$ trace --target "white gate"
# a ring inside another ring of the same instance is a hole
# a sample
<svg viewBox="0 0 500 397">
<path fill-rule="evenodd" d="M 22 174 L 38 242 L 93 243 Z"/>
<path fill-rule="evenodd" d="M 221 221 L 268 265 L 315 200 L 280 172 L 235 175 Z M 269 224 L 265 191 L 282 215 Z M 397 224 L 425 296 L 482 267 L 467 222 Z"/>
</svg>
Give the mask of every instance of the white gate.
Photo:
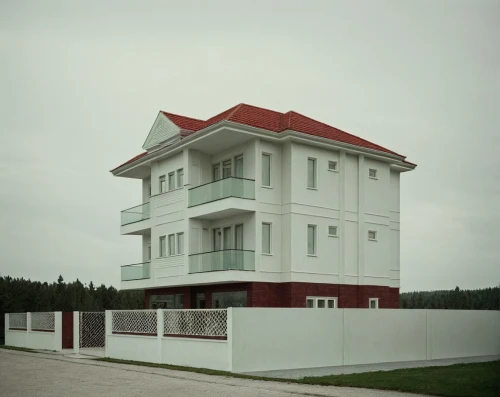
<svg viewBox="0 0 500 397">
<path fill-rule="evenodd" d="M 105 347 L 105 312 L 80 312 L 79 327 L 79 348 L 100 348 Z"/>
</svg>

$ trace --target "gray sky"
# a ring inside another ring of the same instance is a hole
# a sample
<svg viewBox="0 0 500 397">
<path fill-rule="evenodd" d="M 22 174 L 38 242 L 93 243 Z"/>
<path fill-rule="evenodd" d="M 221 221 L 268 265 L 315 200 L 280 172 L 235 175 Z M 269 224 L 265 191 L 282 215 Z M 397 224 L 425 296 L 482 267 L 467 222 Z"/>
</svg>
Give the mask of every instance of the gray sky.
<svg viewBox="0 0 500 397">
<path fill-rule="evenodd" d="M 138 154 L 159 109 L 204 119 L 241 102 L 285 112 L 293 110 L 348 131 L 403 154 L 419 165 L 416 171 L 402 174 L 401 290 L 481 288 L 500 284 L 500 4 L 497 0 L 361 1 L 65 1 L 0 1 L 0 274 L 53 282 L 61 273 L 65 279 L 119 285 L 120 266 L 141 261 L 139 236 L 119 236 L 119 211 L 141 203 L 140 181 L 112 177 L 109 170 Z"/>
</svg>

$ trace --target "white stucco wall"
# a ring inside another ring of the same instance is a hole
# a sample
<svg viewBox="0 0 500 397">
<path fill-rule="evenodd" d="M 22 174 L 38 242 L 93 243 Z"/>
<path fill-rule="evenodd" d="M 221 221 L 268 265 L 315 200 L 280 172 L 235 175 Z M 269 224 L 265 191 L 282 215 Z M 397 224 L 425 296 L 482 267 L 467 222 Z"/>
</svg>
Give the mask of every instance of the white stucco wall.
<svg viewBox="0 0 500 397">
<path fill-rule="evenodd" d="M 350 310 L 346 309 L 344 319 L 344 365 L 366 364 L 370 363 L 421 360 L 426 360 L 426 310 L 380 310 L 360 309 Z"/>
<path fill-rule="evenodd" d="M 49 332 L 35 331 L 31 331 L 31 314 L 27 313 L 27 331 L 15 330 L 9 330 L 9 323 L 8 314 L 5 315 L 5 344 L 10 346 L 23 347 L 33 349 L 56 351 L 62 351 L 62 312 L 54 312 L 54 331 Z"/>
<path fill-rule="evenodd" d="M 147 243 L 151 241 L 152 262 L 151 267 L 152 280 L 142 280 L 144 287 L 161 286 L 190 285 L 187 253 L 211 251 L 211 229 L 217 224 L 222 226 L 236 223 L 240 214 L 249 213 L 253 218 L 248 228 L 245 220 L 245 249 L 255 250 L 255 272 L 251 281 L 284 282 L 343 283 L 357 285 L 378 285 L 398 288 L 400 281 L 400 206 L 399 199 L 400 173 L 391 169 L 388 162 L 339 150 L 329 149 L 295 141 L 279 143 L 260 137 L 250 140 L 215 154 L 191 149 L 151 163 L 151 177 L 143 180 L 143 195 L 145 200 L 149 184 L 152 184 L 150 232 L 143 239 L 143 259 L 147 257 Z M 244 158 L 244 177 L 255 180 L 255 201 L 230 198 L 188 208 L 188 189 L 212 180 L 212 165 L 242 154 Z M 159 236 L 185 232 L 185 255 L 173 258 L 159 258 Z M 159 177 L 179 169 L 184 168 L 184 187 L 159 195 Z M 272 255 L 262 255 L 262 222 L 272 222 Z M 317 253 L 314 257 L 307 254 L 307 224 L 317 225 Z M 317 189 L 307 189 L 307 161 L 309 157 L 317 159 Z M 271 154 L 271 188 L 262 187 L 262 153 Z M 142 281 L 122 282 L 122 288 L 137 288 Z M 337 226 L 339 236 L 331 238 L 328 234 L 328 226 Z M 377 241 L 368 241 L 368 230 L 377 231 Z M 328 170 L 328 161 L 337 161 L 338 171 Z M 369 168 L 377 169 L 377 179 L 369 178 Z M 125 231 L 130 232 L 141 225 L 129 225 Z"/>
<path fill-rule="evenodd" d="M 106 336 L 106 353 L 107 357 L 118 359 L 138 361 L 160 363 L 160 354 L 158 350 L 159 346 L 158 345 L 156 336 L 123 335 L 110 334 Z"/>
<path fill-rule="evenodd" d="M 235 372 L 327 366 L 342 365 L 342 311 L 338 310 L 325 311 L 320 309 L 232 308 L 233 321 L 232 326 L 232 370 Z"/>
<path fill-rule="evenodd" d="M 196 339 L 190 338 L 172 338 L 162 338 L 162 346 L 161 350 L 162 356 L 162 363 L 174 365 L 187 366 L 212 369 L 226 371 L 230 371 L 229 349 L 227 340 Z"/>
<path fill-rule="evenodd" d="M 428 334 L 429 338 L 428 347 L 428 359 L 434 359 L 476 356 L 500 354 L 500 311 L 467 311 L 445 310 L 429 310 L 427 320 Z"/>
</svg>

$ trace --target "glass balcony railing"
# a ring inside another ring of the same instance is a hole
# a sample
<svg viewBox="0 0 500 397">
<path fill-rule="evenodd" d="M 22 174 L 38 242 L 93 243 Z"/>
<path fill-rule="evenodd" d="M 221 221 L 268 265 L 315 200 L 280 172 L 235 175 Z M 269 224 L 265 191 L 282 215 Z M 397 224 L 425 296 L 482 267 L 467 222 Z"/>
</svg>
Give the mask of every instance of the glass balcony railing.
<svg viewBox="0 0 500 397">
<path fill-rule="evenodd" d="M 130 208 L 121 212 L 121 226 L 145 220 L 150 218 L 150 203 L 145 203 L 138 206 Z"/>
<path fill-rule="evenodd" d="M 255 180 L 232 177 L 223 179 L 189 189 L 188 206 L 191 207 L 210 202 L 230 197 L 234 197 L 246 199 L 255 199 Z"/>
<path fill-rule="evenodd" d="M 189 273 L 194 273 L 231 270 L 250 271 L 255 271 L 255 252 L 247 250 L 222 250 L 189 255 Z"/>
<path fill-rule="evenodd" d="M 135 264 L 129 265 L 125 265 L 121 267 L 121 281 L 127 281 L 145 279 L 150 279 L 150 262 L 146 262 L 144 263 Z"/>
</svg>

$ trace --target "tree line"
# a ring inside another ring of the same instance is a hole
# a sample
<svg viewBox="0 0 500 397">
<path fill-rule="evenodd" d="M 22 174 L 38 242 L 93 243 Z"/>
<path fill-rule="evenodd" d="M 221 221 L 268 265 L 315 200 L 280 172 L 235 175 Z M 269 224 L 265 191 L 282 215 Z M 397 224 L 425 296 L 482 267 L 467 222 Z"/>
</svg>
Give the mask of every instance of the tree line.
<svg viewBox="0 0 500 397">
<path fill-rule="evenodd" d="M 56 282 L 51 283 L 27 280 L 22 278 L 0 277 L 0 339 L 4 338 L 4 331 L 5 313 L 57 311 L 93 311 L 139 309 L 144 309 L 144 291 L 119 291 L 111 286 L 107 287 L 103 284 L 97 287 L 91 282 L 87 285 L 77 280 L 67 284 L 61 275 Z"/>
<path fill-rule="evenodd" d="M 411 309 L 444 309 L 467 310 L 500 310 L 500 287 L 487 288 L 471 290 L 461 290 L 458 286 L 453 290 L 424 291 L 416 292 L 400 293 L 400 308 Z"/>
</svg>

